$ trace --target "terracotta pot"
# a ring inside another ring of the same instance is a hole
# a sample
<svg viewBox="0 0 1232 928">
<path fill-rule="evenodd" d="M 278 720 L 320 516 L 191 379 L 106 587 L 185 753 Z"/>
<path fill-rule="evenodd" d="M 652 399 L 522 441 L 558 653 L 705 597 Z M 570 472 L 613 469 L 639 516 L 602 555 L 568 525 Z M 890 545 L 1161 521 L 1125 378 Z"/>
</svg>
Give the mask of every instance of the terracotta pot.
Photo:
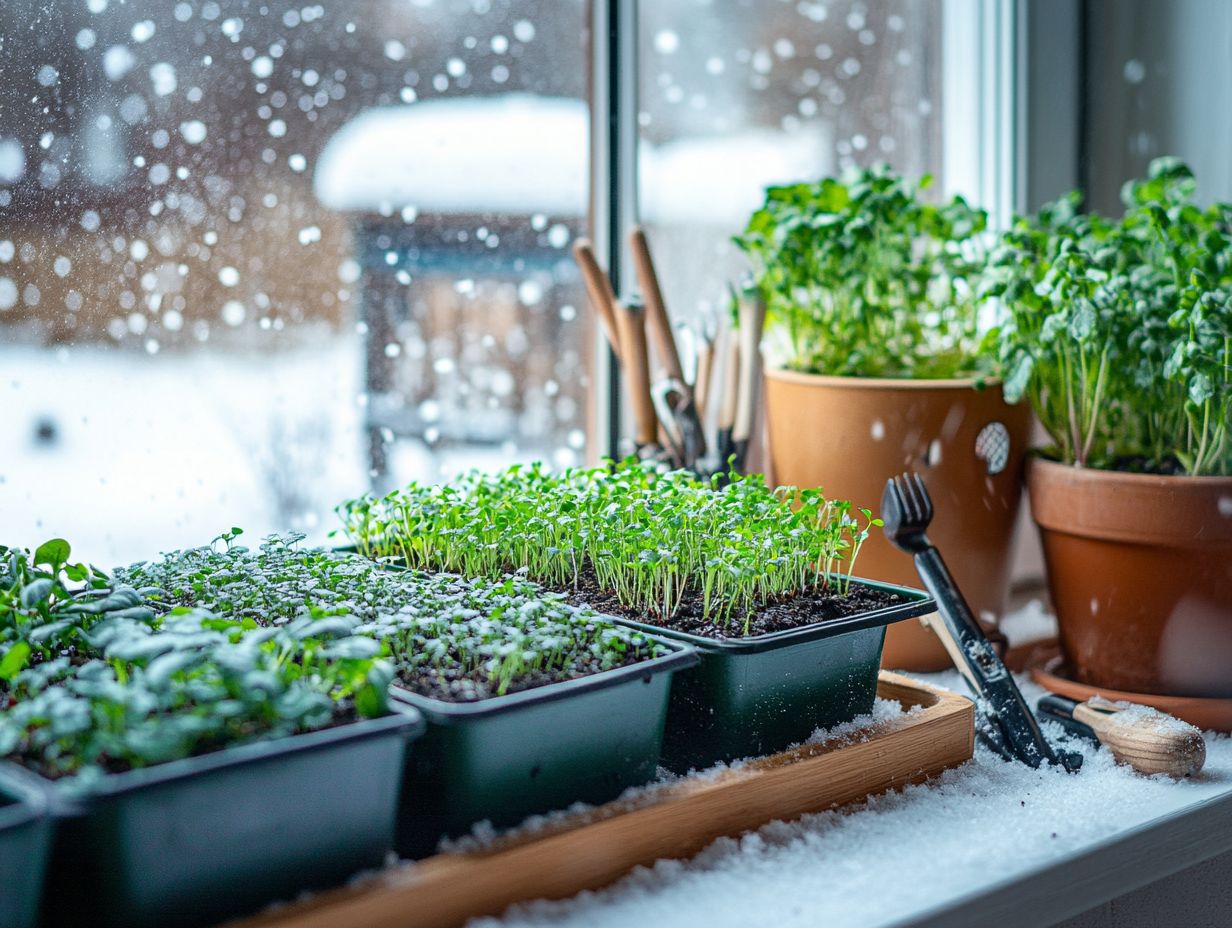
<svg viewBox="0 0 1232 928">
<path fill-rule="evenodd" d="M 1082 683 L 1131 692 L 1200 697 L 1232 697 L 1232 478 L 1157 476 L 1084 469 L 1033 458 L 1027 470 L 1032 512 L 1040 531 L 1062 648 L 1071 674 Z"/>
<path fill-rule="evenodd" d="M 937 511 L 930 533 L 977 615 L 995 620 L 1003 611 L 1008 584 L 1014 526 L 1020 501 L 1022 469 L 1032 418 L 1028 407 L 1006 405 L 998 384 L 977 389 L 973 380 L 899 380 L 811 375 L 768 369 L 765 386 L 768 431 L 776 483 L 823 487 L 827 494 L 877 511 L 886 480 L 909 469 L 922 472 Z M 922 671 L 949 668 L 950 660 L 932 632 L 914 620 L 889 626 L 882 665 Z M 912 560 L 876 532 L 860 552 L 856 574 L 910 586 L 920 586 Z"/>
</svg>

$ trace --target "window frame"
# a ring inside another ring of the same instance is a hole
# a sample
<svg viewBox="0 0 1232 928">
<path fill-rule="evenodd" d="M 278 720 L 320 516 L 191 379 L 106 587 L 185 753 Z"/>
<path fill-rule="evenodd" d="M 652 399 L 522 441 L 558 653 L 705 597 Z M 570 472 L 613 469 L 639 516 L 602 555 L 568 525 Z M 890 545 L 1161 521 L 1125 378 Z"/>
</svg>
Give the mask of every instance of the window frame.
<svg viewBox="0 0 1232 928">
<path fill-rule="evenodd" d="M 1028 94 L 1028 81 L 1042 81 L 1047 71 L 1027 55 L 1045 46 L 1027 41 L 1030 35 L 1042 36 L 1055 24 L 1066 21 L 1067 0 L 945 0 L 942 46 L 942 113 L 959 112 L 965 117 L 942 122 L 942 153 L 947 193 L 960 193 L 987 208 L 994 227 L 1007 224 L 1015 210 L 1023 210 L 1039 188 L 1056 182 L 1056 178 L 1028 176 L 1027 165 L 1036 163 L 1036 149 L 1027 150 L 1026 141 L 1041 137 L 1034 123 L 1028 125 L 1028 103 L 1044 99 L 1042 94 Z M 629 230 L 638 220 L 638 5 L 649 0 L 589 0 L 591 197 L 588 223 L 596 252 L 609 268 L 617 295 L 624 298 L 634 286 L 623 248 Z M 590 459 L 618 456 L 627 412 L 621 388 L 619 366 L 598 325 L 592 335 L 593 352 Z M 1063 155 L 1050 160 L 1052 175 L 1064 178 Z M 1030 111 L 1033 121 L 1052 110 L 1042 105 Z M 952 182 L 957 177 L 972 177 L 975 183 L 959 186 Z M 967 134 L 974 125 L 977 137 L 973 147 Z M 1061 119 L 1068 110 L 1060 105 Z"/>
</svg>

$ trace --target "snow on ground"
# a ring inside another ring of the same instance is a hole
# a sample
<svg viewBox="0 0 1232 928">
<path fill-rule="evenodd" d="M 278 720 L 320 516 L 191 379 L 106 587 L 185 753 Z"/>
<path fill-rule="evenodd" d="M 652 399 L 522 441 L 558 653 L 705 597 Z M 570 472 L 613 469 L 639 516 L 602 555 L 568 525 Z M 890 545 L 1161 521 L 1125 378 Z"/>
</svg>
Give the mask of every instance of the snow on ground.
<svg viewBox="0 0 1232 928">
<path fill-rule="evenodd" d="M 272 532 L 300 530 L 322 543 L 337 523 L 332 506 L 369 489 L 365 439 L 362 434 L 362 348 L 356 336 L 329 335 L 307 346 L 277 351 L 165 351 L 155 355 L 99 347 L 59 349 L 0 344 L 0 543 L 32 547 L 53 536 L 69 539 L 77 556 L 106 568 L 153 556 L 170 548 L 203 544 L 230 526 L 241 526 L 252 540 Z M 446 456 L 433 456 L 421 442 L 401 440 L 393 450 L 394 472 L 401 479 L 435 479 L 474 466 L 491 466 L 500 452 L 462 448 Z M 55 431 L 52 440 L 38 440 L 40 423 Z"/>
<path fill-rule="evenodd" d="M 527 928 L 545 926 L 600 928 L 635 925 L 715 928 L 767 924 L 782 928 L 886 925 L 1047 864 L 1133 826 L 1232 789 L 1232 738 L 1207 734 L 1208 767 L 1196 778 L 1178 782 L 1162 777 L 1146 778 L 1114 764 L 1107 752 L 1073 741 L 1086 757 L 1082 772 L 1070 775 L 1056 769 L 1035 770 L 1006 762 L 979 746 L 974 760 L 927 783 L 871 799 L 860 805 L 807 817 L 795 823 L 774 823 L 740 839 L 720 839 L 690 862 L 662 861 L 651 868 L 641 868 L 607 890 L 583 893 L 567 901 L 530 903 L 510 910 L 502 919 L 475 919 L 470 928 Z M 920 676 L 930 682 L 966 692 L 957 673 Z M 1031 704 L 1044 692 L 1022 678 L 1019 682 Z"/>
</svg>

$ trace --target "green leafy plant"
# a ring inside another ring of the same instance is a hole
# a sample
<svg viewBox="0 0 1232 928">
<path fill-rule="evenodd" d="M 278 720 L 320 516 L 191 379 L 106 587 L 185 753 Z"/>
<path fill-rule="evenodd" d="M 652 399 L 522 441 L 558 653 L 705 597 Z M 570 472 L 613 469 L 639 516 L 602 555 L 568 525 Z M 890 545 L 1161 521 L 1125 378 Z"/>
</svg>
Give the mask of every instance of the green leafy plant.
<svg viewBox="0 0 1232 928">
<path fill-rule="evenodd" d="M 0 756 L 12 756 L 47 776 L 94 776 L 148 766 L 250 742 L 280 738 L 325 727 L 358 715 L 377 716 L 387 712 L 386 689 L 392 672 L 387 663 L 374 659 L 380 647 L 370 639 L 352 636 L 349 627 L 304 617 L 279 628 L 258 628 L 255 623 L 219 617 L 202 611 L 176 610 L 152 625 L 129 618 L 110 617 L 94 626 L 97 655 L 77 666 L 64 656 L 25 669 L 15 676 L 7 710 L 0 714 Z"/>
<path fill-rule="evenodd" d="M 932 183 L 927 175 L 914 185 L 882 165 L 819 181 L 767 188 L 764 205 L 752 215 L 743 234 L 733 239 L 753 264 L 754 280 L 767 305 L 767 335 L 788 369 L 819 374 L 913 378 L 949 378 L 985 372 L 980 350 L 979 303 L 974 292 L 982 265 L 981 233 L 986 229 L 986 214 L 957 197 L 939 206 L 925 202 L 919 194 Z"/>
<path fill-rule="evenodd" d="M 154 603 L 161 612 L 191 605 L 249 623 L 278 627 L 310 618 L 338 623 L 355 635 L 378 641 L 393 665 L 400 684 L 422 694 L 466 702 L 586 675 L 658 656 L 666 649 L 641 633 L 600 618 L 591 610 L 565 604 L 563 596 L 547 593 L 523 577 L 465 580 L 455 576 L 390 569 L 353 554 L 298 548 L 299 535 L 265 539 L 255 551 L 235 544 L 235 530 L 216 539 L 221 544 L 169 553 L 159 560 L 118 570 L 115 576 L 131 584 L 157 586 L 162 592 Z"/>
<path fill-rule="evenodd" d="M 1196 474 L 1232 474 L 1232 206 L 1220 203 L 1202 210 L 1194 202 L 1195 182 L 1190 169 L 1174 157 L 1154 160 L 1147 178 L 1130 182 L 1123 188 L 1124 216 L 1119 220 L 1079 213 L 1080 195 L 1075 192 L 1014 223 L 991 255 L 983 293 L 1001 300 L 1008 319 L 992 336 L 1006 377 L 1005 392 L 1010 401 L 1028 397 L 1052 439 L 1049 455 L 1065 463 L 1101 468 Z"/>
<path fill-rule="evenodd" d="M 760 476 L 731 475 L 726 481 L 701 479 L 631 459 L 616 465 L 551 473 L 539 465 L 511 467 L 492 476 L 475 472 L 449 487 L 414 483 L 382 498 L 362 497 L 338 507 L 346 532 L 362 554 L 375 558 L 391 558 L 413 569 L 495 578 L 516 570 L 559 590 L 575 587 L 588 575 L 625 606 L 661 621 L 670 621 L 688 592 L 701 597 L 704 618 L 728 629 L 742 622 L 745 635 L 758 608 L 787 597 L 818 590 L 846 596 L 859 548 L 879 521 L 846 501 L 829 500 L 818 490 L 768 489 Z"/>
<path fill-rule="evenodd" d="M 115 585 L 104 573 L 90 566 L 70 562 L 71 547 L 64 539 L 52 539 L 39 546 L 32 554 L 27 550 L 0 546 L 0 691 L 31 661 L 47 660 L 87 644 L 92 627 L 107 618 L 126 618 L 149 622 L 155 615 L 144 602 L 140 592 L 130 587 Z"/>
</svg>

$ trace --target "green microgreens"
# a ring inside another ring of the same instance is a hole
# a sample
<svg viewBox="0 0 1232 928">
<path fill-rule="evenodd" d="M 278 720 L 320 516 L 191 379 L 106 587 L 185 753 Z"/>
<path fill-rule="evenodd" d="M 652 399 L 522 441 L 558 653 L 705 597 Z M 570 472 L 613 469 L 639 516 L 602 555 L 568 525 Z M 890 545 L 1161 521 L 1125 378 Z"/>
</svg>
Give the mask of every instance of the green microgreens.
<svg viewBox="0 0 1232 928">
<path fill-rule="evenodd" d="M 982 237 L 987 215 L 958 197 L 940 205 L 927 204 L 919 193 L 932 182 L 927 175 L 915 186 L 882 164 L 821 181 L 768 188 L 764 205 L 752 215 L 744 232 L 734 240 L 750 259 L 756 284 L 767 304 L 767 341 L 772 353 L 780 346 L 787 368 L 818 374 L 887 377 L 946 378 L 982 374 L 987 359 L 980 352 L 979 324 L 980 306 L 974 292 L 982 264 Z"/>
<path fill-rule="evenodd" d="M 1011 401 L 1028 396 L 1053 440 L 1051 455 L 1066 464 L 1165 473 L 1232 474 L 1232 204 L 1217 204 L 1202 210 L 1194 203 L 1195 181 L 1189 168 L 1173 157 L 1153 161 L 1148 179 L 1132 181 L 1122 190 L 1126 211 L 1119 221 L 1077 212 L 1082 197 L 1075 192 L 1043 208 L 1036 216 L 1018 219 L 990 258 L 985 294 L 1001 299 L 1009 317 L 995 337 L 1005 375 L 1005 393 Z"/>
<path fill-rule="evenodd" d="M 702 481 L 682 471 L 667 471 L 631 459 L 617 465 L 552 474 L 539 465 L 517 465 L 494 475 L 474 473 L 451 486 L 412 485 L 381 498 L 365 497 L 342 504 L 338 509 L 347 533 L 362 554 L 375 558 L 393 558 L 413 569 L 450 572 L 470 577 L 496 577 L 515 570 L 557 589 L 577 586 L 585 570 L 592 571 L 601 589 L 614 593 L 622 605 L 666 622 L 674 615 L 687 591 L 700 595 L 705 619 L 728 628 L 737 614 L 744 614 L 744 634 L 759 607 L 791 595 L 818 590 L 847 595 L 854 561 L 871 528 L 881 522 L 846 501 L 827 500 L 819 490 L 767 489 L 760 476 L 730 475 L 729 481 Z"/>
<path fill-rule="evenodd" d="M 0 752 L 50 776 L 80 775 L 84 780 L 103 773 L 143 767 L 235 745 L 313 730 L 353 716 L 376 717 L 388 712 L 387 691 L 393 668 L 377 656 L 382 648 L 369 637 L 352 634 L 354 623 L 310 609 L 276 628 L 262 628 L 250 618 L 220 617 L 203 611 L 168 608 L 161 590 L 141 584 L 128 585 L 93 568 L 69 563 L 69 544 L 53 539 L 31 553 L 14 547 L 0 550 Z"/>
<path fill-rule="evenodd" d="M 300 536 L 267 539 L 255 551 L 233 544 L 234 533 L 219 537 L 224 544 L 169 553 L 160 560 L 116 571 L 117 577 L 133 584 L 158 586 L 163 592 L 156 606 L 163 610 L 181 606 L 203 607 L 220 614 L 275 627 L 307 615 L 333 615 L 356 634 L 380 640 L 402 683 L 417 692 L 460 700 L 475 700 L 604 670 L 661 655 L 666 649 L 639 632 L 605 621 L 588 609 L 573 607 L 520 576 L 489 580 L 463 580 L 455 576 L 388 569 L 357 555 L 296 547 Z"/>
<path fill-rule="evenodd" d="M 177 610 L 153 626 L 130 619 L 108 619 L 95 626 L 93 637 L 99 656 L 75 666 L 65 656 L 25 669 L 14 678 L 9 707 L 0 717 L 0 756 L 12 755 L 50 776 L 100 773 L 148 766 L 258 740 L 269 740 L 318 729 L 344 719 L 351 702 L 362 716 L 384 715 L 390 666 L 374 659 L 379 645 L 307 616 L 278 629 L 266 629 L 199 611 Z"/>
<path fill-rule="evenodd" d="M 87 565 L 70 563 L 71 547 L 62 539 L 54 539 L 41 545 L 31 554 L 24 549 L 0 547 L 0 692 L 31 660 L 49 660 L 63 651 L 79 647 L 94 624 L 108 618 L 126 618 L 149 622 L 155 615 L 144 603 L 140 592 L 122 585 L 117 586 L 101 571 Z"/>
</svg>

